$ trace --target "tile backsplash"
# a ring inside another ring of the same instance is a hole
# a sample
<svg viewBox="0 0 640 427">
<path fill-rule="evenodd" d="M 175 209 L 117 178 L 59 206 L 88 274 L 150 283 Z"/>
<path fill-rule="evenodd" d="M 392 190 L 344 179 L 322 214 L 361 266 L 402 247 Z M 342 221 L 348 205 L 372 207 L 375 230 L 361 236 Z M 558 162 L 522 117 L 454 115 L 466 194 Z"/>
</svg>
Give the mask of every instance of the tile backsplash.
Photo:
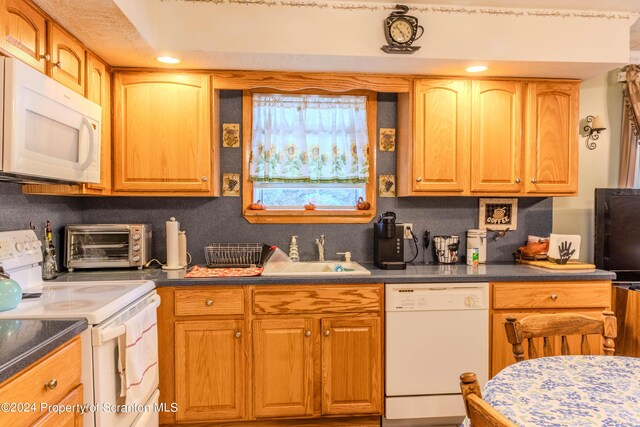
<svg viewBox="0 0 640 427">
<path fill-rule="evenodd" d="M 213 242 L 262 242 L 280 247 L 287 253 L 291 235 L 297 235 L 301 260 L 317 259 L 315 239 L 323 233 L 326 237 L 326 259 L 338 259 L 336 252 L 351 251 L 354 261 L 372 261 L 372 224 L 248 224 L 241 215 L 241 197 L 197 198 L 123 197 L 79 198 L 22 195 L 18 184 L 0 183 L 0 204 L 2 211 L 0 230 L 26 228 L 31 220 L 37 227 L 39 236 L 47 218 L 56 226 L 58 248 L 63 225 L 70 223 L 117 223 L 140 222 L 153 224 L 153 257 L 165 262 L 165 221 L 174 215 L 188 235 L 188 250 L 196 263 L 204 263 L 204 246 Z M 395 211 L 399 222 L 412 223 L 419 240 L 420 252 L 415 262 L 423 261 L 422 236 L 427 228 L 432 236 L 447 234 L 461 235 L 461 248 L 465 248 L 465 234 L 467 229 L 477 227 L 479 202 L 476 197 L 418 197 L 400 198 L 378 198 L 376 212 Z M 518 227 L 516 231 L 508 231 L 505 237 L 494 241 L 490 232 L 487 248 L 487 261 L 511 261 L 513 251 L 526 240 L 527 235 L 549 235 L 552 228 L 552 198 L 520 198 L 518 202 Z M 220 123 L 242 123 L 242 91 L 223 91 L 220 100 Z M 396 96 L 392 94 L 378 94 L 378 128 L 396 128 Z M 223 174 L 241 173 L 241 149 L 222 147 L 220 179 Z M 377 175 L 396 175 L 396 151 L 377 151 Z M 405 259 L 410 260 L 415 252 L 413 243 L 407 239 L 405 243 Z M 432 244 L 427 252 L 427 260 L 434 261 Z"/>
</svg>

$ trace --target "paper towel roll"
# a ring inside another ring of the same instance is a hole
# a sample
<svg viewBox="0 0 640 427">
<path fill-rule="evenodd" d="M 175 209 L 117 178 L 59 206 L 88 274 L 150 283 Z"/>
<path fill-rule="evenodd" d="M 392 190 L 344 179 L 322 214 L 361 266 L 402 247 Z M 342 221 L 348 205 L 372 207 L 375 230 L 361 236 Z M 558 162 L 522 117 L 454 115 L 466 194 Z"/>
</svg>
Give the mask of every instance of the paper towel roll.
<svg viewBox="0 0 640 427">
<path fill-rule="evenodd" d="M 179 222 L 172 216 L 169 221 L 166 221 L 166 243 L 167 261 L 165 266 L 162 267 L 165 269 L 178 269 L 183 268 L 179 265 L 178 256 L 178 244 Z"/>
<path fill-rule="evenodd" d="M 178 263 L 181 267 L 185 267 L 188 265 L 187 260 L 187 243 L 186 232 L 181 230 L 178 235 Z"/>
</svg>

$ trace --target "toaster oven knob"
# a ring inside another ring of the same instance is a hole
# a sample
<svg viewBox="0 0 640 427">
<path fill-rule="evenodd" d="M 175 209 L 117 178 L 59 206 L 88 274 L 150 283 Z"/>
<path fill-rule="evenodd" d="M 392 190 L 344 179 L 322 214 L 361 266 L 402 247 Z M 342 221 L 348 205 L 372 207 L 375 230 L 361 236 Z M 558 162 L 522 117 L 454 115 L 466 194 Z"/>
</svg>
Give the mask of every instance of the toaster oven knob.
<svg viewBox="0 0 640 427">
<path fill-rule="evenodd" d="M 132 260 L 135 262 L 139 262 L 140 260 L 140 256 L 136 255 L 132 257 Z"/>
<path fill-rule="evenodd" d="M 138 235 L 137 233 L 132 236 L 133 240 L 140 240 L 141 237 L 139 233 Z"/>
<path fill-rule="evenodd" d="M 141 246 L 137 244 L 135 245 L 134 245 L 132 249 L 134 250 L 132 251 L 140 251 L 141 247 Z"/>
</svg>

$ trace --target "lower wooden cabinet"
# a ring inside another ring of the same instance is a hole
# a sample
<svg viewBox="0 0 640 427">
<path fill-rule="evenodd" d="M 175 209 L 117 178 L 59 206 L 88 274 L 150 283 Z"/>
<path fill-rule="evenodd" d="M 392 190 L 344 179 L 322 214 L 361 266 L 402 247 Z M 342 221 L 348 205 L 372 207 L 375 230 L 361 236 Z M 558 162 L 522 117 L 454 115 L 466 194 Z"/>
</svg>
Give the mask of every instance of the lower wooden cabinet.
<svg viewBox="0 0 640 427">
<path fill-rule="evenodd" d="M 184 288 L 158 288 L 162 301 L 159 313 L 159 346 L 169 351 L 159 353 L 161 402 L 178 402 L 178 413 L 161 413 L 160 424 L 204 422 L 213 424 L 245 420 L 247 425 L 278 425 L 278 420 L 287 425 L 323 424 L 361 426 L 379 423 L 383 399 L 383 310 L 382 285 L 203 286 Z"/>
<path fill-rule="evenodd" d="M 176 401 L 178 405 L 176 421 L 198 421 L 243 419 L 244 387 L 244 340 L 242 336 L 243 325 L 241 320 L 208 320 L 206 321 L 178 321 L 175 325 L 175 353 Z"/>
<path fill-rule="evenodd" d="M 545 282 L 491 283 L 491 296 L 492 302 L 490 330 L 491 341 L 490 370 L 490 376 L 493 377 L 505 367 L 515 362 L 511 346 L 507 339 L 504 325 L 508 316 L 523 318 L 531 314 L 544 313 L 573 312 L 597 318 L 601 317 L 603 311 L 610 310 L 611 302 L 611 281 L 593 281 L 589 282 Z M 594 336 L 588 336 L 591 351 L 595 354 L 601 354 L 602 350 L 601 338 Z M 569 348 L 577 352 L 580 348 L 579 337 L 569 337 Z M 552 343 L 552 348 L 558 349 L 560 345 L 559 339 Z M 525 341 L 524 346 L 525 359 L 529 349 Z M 537 348 L 542 348 L 541 343 L 537 343 Z"/>
<path fill-rule="evenodd" d="M 82 427 L 83 423 L 83 415 L 78 411 L 64 411 L 60 412 L 50 412 L 33 424 L 33 427 Z M 61 401 L 57 403 L 58 406 L 79 407 L 83 404 L 83 385 L 79 385 L 66 395 Z"/>
</svg>

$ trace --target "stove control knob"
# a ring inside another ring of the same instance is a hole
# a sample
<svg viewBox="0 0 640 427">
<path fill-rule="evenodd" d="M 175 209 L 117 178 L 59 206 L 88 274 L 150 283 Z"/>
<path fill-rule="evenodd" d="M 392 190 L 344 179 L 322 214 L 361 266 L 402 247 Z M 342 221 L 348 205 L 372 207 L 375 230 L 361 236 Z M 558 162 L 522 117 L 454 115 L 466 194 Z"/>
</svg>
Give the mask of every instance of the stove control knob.
<svg viewBox="0 0 640 427">
<path fill-rule="evenodd" d="M 136 262 L 140 261 L 140 256 L 136 255 L 132 257 L 132 261 Z"/>
<path fill-rule="evenodd" d="M 133 251 L 140 251 L 141 247 L 141 246 L 137 244 L 132 247 Z"/>
<path fill-rule="evenodd" d="M 477 297 L 471 296 L 466 296 L 464 302 L 465 306 L 469 307 L 473 307 L 477 305 Z"/>
<path fill-rule="evenodd" d="M 136 240 L 140 240 L 141 237 L 139 233 L 138 235 L 137 233 L 132 236 L 133 240 L 138 241 Z"/>
<path fill-rule="evenodd" d="M 20 242 L 19 242 L 17 243 L 16 243 L 15 247 L 18 252 L 22 252 L 25 248 L 25 247 L 24 243 Z"/>
</svg>

